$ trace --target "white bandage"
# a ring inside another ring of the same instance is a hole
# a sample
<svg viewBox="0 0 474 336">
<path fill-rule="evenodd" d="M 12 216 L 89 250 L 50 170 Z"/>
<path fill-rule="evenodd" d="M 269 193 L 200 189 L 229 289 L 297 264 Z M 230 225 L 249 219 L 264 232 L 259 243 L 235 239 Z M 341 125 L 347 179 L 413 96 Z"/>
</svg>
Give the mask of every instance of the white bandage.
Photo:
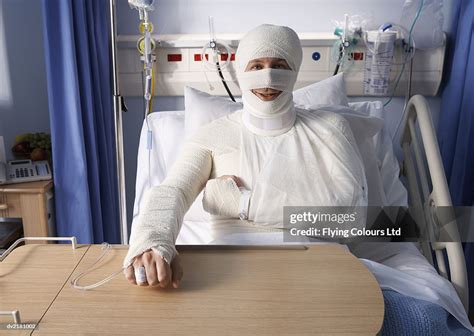
<svg viewBox="0 0 474 336">
<path fill-rule="evenodd" d="M 181 150 L 180 155 L 166 178 L 159 186 L 155 186 L 146 191 L 138 217 L 133 222 L 128 253 L 123 262 L 123 266 L 127 267 L 132 264 L 135 257 L 150 249 L 170 264 L 176 254 L 175 243 L 185 214 L 209 178 L 212 165 L 212 159 L 211 152 L 193 143 L 187 143 Z"/>
<path fill-rule="evenodd" d="M 249 71 L 239 74 L 239 82 L 241 90 L 247 90 L 263 88 L 271 88 L 277 90 L 286 92 L 290 92 L 293 90 L 297 77 L 297 73 L 294 71 L 282 69 L 276 69 L 268 68 L 263 70 L 253 71 Z"/>
<path fill-rule="evenodd" d="M 235 181 L 231 179 L 222 179 L 218 178 L 209 180 L 206 185 L 203 196 L 203 206 L 204 210 L 213 215 L 234 218 L 239 218 L 239 205 L 241 194 L 241 192 L 237 186 Z"/>
<path fill-rule="evenodd" d="M 144 266 L 139 266 L 141 267 L 135 268 L 135 277 L 137 284 L 140 283 L 146 283 L 147 281 L 146 275 L 145 268 Z"/>
<path fill-rule="evenodd" d="M 295 121 L 295 115 L 292 92 L 302 60 L 302 50 L 300 41 L 295 31 L 288 27 L 265 24 L 257 27 L 246 34 L 240 42 L 236 53 L 237 71 L 237 76 L 242 93 L 242 99 L 244 107 L 243 122 L 253 133 L 266 136 L 273 136 L 287 132 L 293 125 Z M 292 70 L 268 68 L 254 71 L 244 71 L 250 61 L 259 58 L 275 58 L 284 59 Z M 282 91 L 275 99 L 269 101 L 263 101 L 250 90 L 270 88 Z"/>
<path fill-rule="evenodd" d="M 241 195 L 239 205 L 239 218 L 242 220 L 247 220 L 248 218 L 249 205 L 251 192 L 250 191 L 242 187 L 238 188 L 240 189 Z"/>
<path fill-rule="evenodd" d="M 302 50 L 300 41 L 295 31 L 288 27 L 267 24 L 263 24 L 246 33 L 239 43 L 238 49 L 236 55 L 237 69 L 239 73 L 245 72 L 248 62 L 254 59 L 266 57 L 273 58 L 278 58 L 285 59 L 292 70 L 298 72 L 302 61 Z"/>
</svg>

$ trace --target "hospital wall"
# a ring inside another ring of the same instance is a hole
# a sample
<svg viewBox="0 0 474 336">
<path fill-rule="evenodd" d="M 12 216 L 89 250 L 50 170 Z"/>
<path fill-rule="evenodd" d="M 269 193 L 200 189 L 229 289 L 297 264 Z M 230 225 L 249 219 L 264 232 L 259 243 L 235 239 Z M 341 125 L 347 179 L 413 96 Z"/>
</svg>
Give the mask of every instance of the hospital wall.
<svg viewBox="0 0 474 336">
<path fill-rule="evenodd" d="M 0 0 L 0 135 L 4 135 L 7 156 L 8 160 L 14 159 L 10 149 L 12 147 L 15 135 L 27 132 L 49 132 L 50 128 L 43 44 L 41 0 Z"/>
</svg>

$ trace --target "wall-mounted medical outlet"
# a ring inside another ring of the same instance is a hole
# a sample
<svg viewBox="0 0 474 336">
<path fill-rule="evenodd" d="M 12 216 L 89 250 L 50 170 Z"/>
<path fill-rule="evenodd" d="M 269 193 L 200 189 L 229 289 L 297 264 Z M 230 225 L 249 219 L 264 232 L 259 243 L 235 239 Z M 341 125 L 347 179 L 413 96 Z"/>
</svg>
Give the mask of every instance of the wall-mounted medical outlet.
<svg viewBox="0 0 474 336">
<path fill-rule="evenodd" d="M 347 59 L 350 61 L 364 61 L 364 54 L 366 54 L 362 51 L 358 51 L 356 52 L 350 52 L 348 55 Z"/>
<path fill-rule="evenodd" d="M 160 42 L 155 51 L 156 55 L 155 72 L 157 76 L 155 92 L 157 96 L 182 96 L 184 92 L 184 86 L 188 85 L 215 95 L 223 95 L 227 94 L 216 71 L 207 68 L 201 58 L 202 48 L 208 41 L 208 35 L 155 35 L 154 39 Z M 301 33 L 300 38 L 303 48 L 303 57 L 302 64 L 295 88 L 300 88 L 325 79 L 332 76 L 336 65 L 333 48 L 336 39 L 335 35 L 323 33 Z M 437 94 L 441 79 L 444 59 L 445 47 L 441 47 L 436 49 L 427 51 L 417 50 L 413 60 L 412 93 L 433 96 Z M 136 48 L 136 41 L 140 36 L 118 36 L 118 49 L 121 93 L 125 96 L 143 96 L 142 78 L 143 64 L 140 60 L 140 56 Z M 368 50 L 362 45 L 358 45 L 350 51 L 344 64 L 340 70 L 345 73 L 346 89 L 349 96 L 364 96 L 363 83 L 365 66 Z M 229 34 L 218 37 L 234 49 L 229 60 L 229 54 L 220 54 L 219 61 L 227 64 L 222 70 L 225 79 L 234 95 L 240 95 L 235 74 L 235 52 L 242 34 Z M 396 49 L 394 56 L 394 63 L 391 68 L 389 93 L 393 90 L 393 85 L 401 69 L 406 56 L 401 49 Z M 405 95 L 408 76 L 405 73 L 402 77 L 394 95 Z M 208 80 L 214 88 L 213 92 L 209 90 Z M 207 54 L 203 56 L 209 60 L 212 55 Z"/>
</svg>

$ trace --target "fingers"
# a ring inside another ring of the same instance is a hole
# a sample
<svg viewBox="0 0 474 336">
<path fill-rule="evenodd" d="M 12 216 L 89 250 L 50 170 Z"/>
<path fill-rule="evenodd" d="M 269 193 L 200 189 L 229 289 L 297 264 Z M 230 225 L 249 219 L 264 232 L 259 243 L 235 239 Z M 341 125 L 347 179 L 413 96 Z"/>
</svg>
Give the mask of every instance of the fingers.
<svg viewBox="0 0 474 336">
<path fill-rule="evenodd" d="M 156 265 L 158 277 L 159 285 L 162 289 L 166 287 L 170 284 L 171 280 L 171 269 L 167 262 L 160 256 L 156 256 Z"/>
<path fill-rule="evenodd" d="M 239 177 L 232 175 L 232 177 L 235 182 L 239 188 L 243 186 L 243 184 Z"/>
<path fill-rule="evenodd" d="M 148 252 L 143 255 L 142 260 L 143 262 L 145 267 L 146 277 L 148 285 L 153 286 L 157 285 L 159 283 L 158 278 L 157 268 L 156 265 L 154 255 L 152 252 Z"/>
<path fill-rule="evenodd" d="M 134 273 L 134 269 L 132 265 L 129 266 L 129 267 L 124 270 L 124 273 L 126 278 L 130 283 L 135 285 L 137 284 L 136 281 Z"/>
<path fill-rule="evenodd" d="M 234 175 L 224 175 L 217 178 L 226 179 L 230 179 L 234 181 L 239 188 L 243 186 L 243 184 L 239 177 L 238 177 Z"/>
<path fill-rule="evenodd" d="M 183 270 L 181 265 L 180 256 L 176 255 L 171 264 L 172 278 L 172 285 L 174 288 L 178 288 L 181 280 L 183 276 Z"/>
<path fill-rule="evenodd" d="M 183 275 L 183 270 L 181 264 L 179 255 L 176 256 L 170 266 L 161 256 L 155 255 L 152 251 L 148 251 L 136 257 L 132 265 L 125 269 L 124 272 L 126 279 L 132 284 L 143 286 L 158 286 L 162 288 L 167 288 L 171 283 L 174 288 L 178 288 Z M 144 267 L 146 275 L 146 280 L 143 282 L 139 281 L 135 273 L 140 267 Z"/>
<path fill-rule="evenodd" d="M 140 267 L 144 267 L 144 263 L 142 259 L 146 252 L 145 253 L 138 257 L 136 257 L 134 262 L 133 263 L 133 272 L 135 273 Z M 148 286 L 148 283 L 145 281 L 146 282 L 142 282 L 134 275 L 136 284 L 140 286 Z"/>
</svg>

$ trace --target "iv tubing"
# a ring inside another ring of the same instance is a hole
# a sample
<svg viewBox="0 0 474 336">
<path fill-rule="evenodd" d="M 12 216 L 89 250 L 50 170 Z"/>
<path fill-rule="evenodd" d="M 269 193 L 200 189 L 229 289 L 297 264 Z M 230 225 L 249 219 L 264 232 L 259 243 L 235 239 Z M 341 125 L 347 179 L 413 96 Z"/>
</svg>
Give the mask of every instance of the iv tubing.
<svg viewBox="0 0 474 336">
<path fill-rule="evenodd" d="M 102 244 L 103 252 L 95 262 L 86 270 L 82 272 L 70 281 L 71 286 L 77 289 L 84 290 L 90 290 L 98 287 L 108 282 L 124 271 L 128 267 L 123 267 L 119 270 L 109 275 L 109 276 L 102 280 L 93 284 L 85 286 L 78 285 L 78 281 L 87 274 L 91 272 L 98 263 L 104 258 L 108 251 L 112 248 L 111 245 L 106 242 Z"/>
</svg>

